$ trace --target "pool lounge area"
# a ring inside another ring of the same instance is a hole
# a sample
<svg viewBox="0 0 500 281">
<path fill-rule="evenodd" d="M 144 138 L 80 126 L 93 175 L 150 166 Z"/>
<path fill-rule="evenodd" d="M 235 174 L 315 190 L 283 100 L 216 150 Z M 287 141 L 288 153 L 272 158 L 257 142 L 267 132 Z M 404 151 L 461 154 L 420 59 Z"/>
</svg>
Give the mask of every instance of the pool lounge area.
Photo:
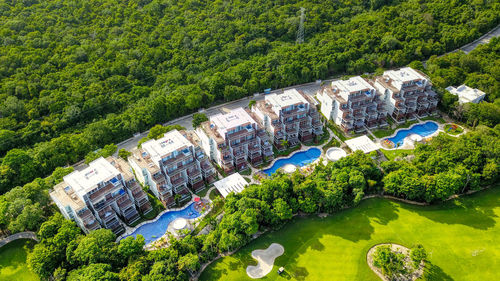
<svg viewBox="0 0 500 281">
<path fill-rule="evenodd" d="M 120 240 L 124 239 L 130 236 L 137 237 L 137 235 L 142 235 L 145 239 L 145 245 L 155 241 L 163 236 L 167 230 L 169 224 L 178 218 L 191 219 L 197 218 L 201 215 L 195 208 L 195 201 L 182 210 L 170 211 L 166 211 L 155 220 L 150 222 L 147 222 L 142 225 L 138 227 L 131 233 L 120 238 Z"/>
<path fill-rule="evenodd" d="M 279 169 L 285 166 L 290 164 L 301 167 L 305 166 L 312 163 L 318 159 L 321 155 L 321 150 L 313 147 L 305 151 L 296 152 L 291 157 L 279 159 L 274 162 L 272 166 L 266 169 L 262 170 L 262 172 L 269 176 L 273 174 Z"/>
<path fill-rule="evenodd" d="M 401 129 L 392 137 L 384 139 L 393 144 L 393 148 L 398 148 L 404 144 L 404 139 L 408 136 L 414 134 L 418 135 L 423 138 L 429 136 L 433 134 L 438 130 L 439 126 L 436 122 L 432 121 L 427 121 L 427 122 L 419 124 L 412 125 L 409 129 Z"/>
</svg>

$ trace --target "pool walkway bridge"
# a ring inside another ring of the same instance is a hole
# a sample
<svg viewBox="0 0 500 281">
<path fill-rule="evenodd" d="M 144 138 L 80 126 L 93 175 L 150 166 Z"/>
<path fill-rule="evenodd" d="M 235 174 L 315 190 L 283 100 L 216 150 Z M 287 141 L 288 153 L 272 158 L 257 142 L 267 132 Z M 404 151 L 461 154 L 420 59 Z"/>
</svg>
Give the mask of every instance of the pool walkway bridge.
<svg viewBox="0 0 500 281">
<path fill-rule="evenodd" d="M 16 233 L 14 234 L 1 239 L 0 240 L 0 248 L 9 243 L 16 240 L 21 239 L 30 239 L 34 240 L 38 242 L 38 239 L 35 233 L 30 231 L 26 231 L 28 232 L 24 232 Z"/>
</svg>

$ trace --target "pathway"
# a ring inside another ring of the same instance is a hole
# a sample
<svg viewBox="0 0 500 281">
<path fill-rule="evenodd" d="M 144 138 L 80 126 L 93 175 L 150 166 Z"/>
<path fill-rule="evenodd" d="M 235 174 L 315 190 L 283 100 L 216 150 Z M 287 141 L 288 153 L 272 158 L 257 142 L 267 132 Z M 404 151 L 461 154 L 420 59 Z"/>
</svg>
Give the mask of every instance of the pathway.
<svg viewBox="0 0 500 281">
<path fill-rule="evenodd" d="M 0 247 L 1 247 L 15 240 L 22 239 L 30 239 L 34 240 L 38 242 L 39 241 L 35 233 L 30 231 L 26 231 L 28 232 L 24 232 L 16 233 L 0 240 Z"/>
</svg>

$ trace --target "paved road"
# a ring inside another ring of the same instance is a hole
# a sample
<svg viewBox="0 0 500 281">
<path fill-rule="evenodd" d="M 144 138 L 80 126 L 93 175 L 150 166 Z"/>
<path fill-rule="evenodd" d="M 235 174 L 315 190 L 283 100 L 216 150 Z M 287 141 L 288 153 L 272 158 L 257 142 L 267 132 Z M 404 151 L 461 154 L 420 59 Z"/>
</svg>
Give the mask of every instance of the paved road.
<svg viewBox="0 0 500 281">
<path fill-rule="evenodd" d="M 15 240 L 22 239 L 31 239 L 37 241 L 39 240 L 34 232 L 26 231 L 28 232 L 24 232 L 16 233 L 0 240 L 0 247 L 1 247 Z"/>
<path fill-rule="evenodd" d="M 224 110 L 231 110 L 240 107 L 248 106 L 248 104 L 251 99 L 256 100 L 260 100 L 264 99 L 264 94 L 258 94 L 260 95 L 245 98 L 209 108 L 203 112 L 208 116 L 214 115 L 220 113 L 224 113 Z M 455 52 L 461 50 L 467 53 L 471 51 L 478 46 L 489 42 L 491 38 L 500 36 L 500 24 L 498 26 L 478 39 L 452 52 Z M 303 91 L 309 95 L 314 96 L 320 87 L 320 84 L 314 82 L 288 87 L 272 91 L 272 93 L 279 93 L 286 89 L 296 88 Z M 150 131 L 146 131 L 118 144 L 117 143 L 118 149 L 122 149 L 131 150 L 137 146 L 139 140 L 147 136 Z M 192 114 L 190 114 L 165 123 L 164 125 L 168 125 L 177 124 L 182 126 L 189 130 L 192 129 Z M 72 166 L 77 170 L 83 169 L 87 166 L 81 161 Z M 335 79 L 324 80 L 325 84 Z"/>
<path fill-rule="evenodd" d="M 482 44 L 487 44 L 492 38 L 500 36 L 500 25 L 498 25 L 498 26 L 489 32 L 485 34 L 475 41 L 468 44 L 458 49 L 463 51 L 466 53 L 468 53 L 474 49 L 478 46 Z"/>
<path fill-rule="evenodd" d="M 265 95 L 261 93 L 257 95 L 247 97 L 212 107 L 203 111 L 203 113 L 209 116 L 215 115 L 219 113 L 225 113 L 225 111 L 248 106 L 250 100 L 263 100 Z M 313 97 L 319 89 L 322 84 L 315 82 L 300 85 L 288 87 L 271 91 L 271 93 L 278 93 L 288 89 L 296 88 Z M 118 150 L 120 149 L 131 150 L 136 147 L 139 141 L 140 140 L 148 135 L 149 130 L 137 135 L 118 144 L 117 143 Z M 176 124 L 184 127 L 189 130 L 193 129 L 192 124 L 192 119 L 193 113 L 170 121 L 163 124 L 164 126 Z M 80 161 L 72 166 L 77 170 L 82 170 L 88 166 L 82 161 Z M 329 80 L 325 80 L 322 82 L 329 83 L 334 79 L 330 79 Z"/>
</svg>

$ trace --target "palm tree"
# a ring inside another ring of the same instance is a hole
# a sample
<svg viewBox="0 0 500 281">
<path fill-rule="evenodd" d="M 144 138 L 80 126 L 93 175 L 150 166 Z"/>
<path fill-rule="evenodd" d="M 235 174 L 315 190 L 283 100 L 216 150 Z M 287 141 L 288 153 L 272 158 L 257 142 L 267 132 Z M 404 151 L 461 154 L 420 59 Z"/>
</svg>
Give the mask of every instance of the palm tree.
<svg viewBox="0 0 500 281">
<path fill-rule="evenodd" d="M 284 139 L 281 141 L 281 145 L 284 147 L 287 147 L 288 145 L 288 140 Z"/>
</svg>

